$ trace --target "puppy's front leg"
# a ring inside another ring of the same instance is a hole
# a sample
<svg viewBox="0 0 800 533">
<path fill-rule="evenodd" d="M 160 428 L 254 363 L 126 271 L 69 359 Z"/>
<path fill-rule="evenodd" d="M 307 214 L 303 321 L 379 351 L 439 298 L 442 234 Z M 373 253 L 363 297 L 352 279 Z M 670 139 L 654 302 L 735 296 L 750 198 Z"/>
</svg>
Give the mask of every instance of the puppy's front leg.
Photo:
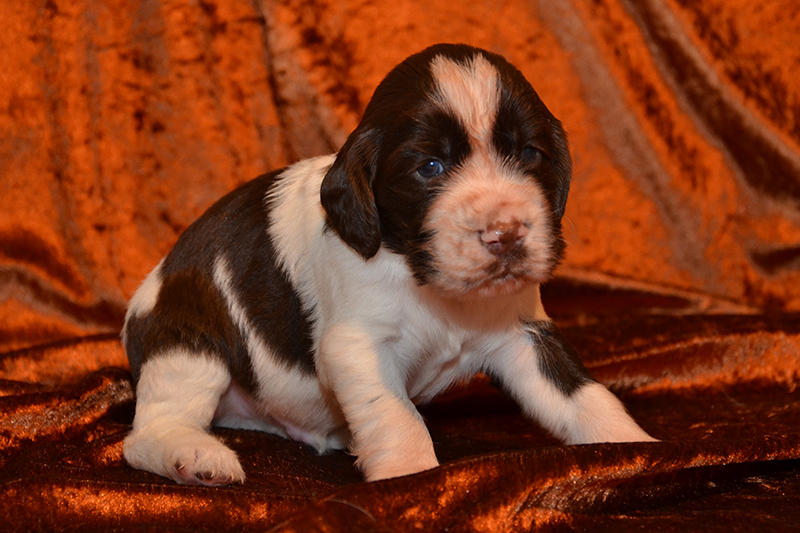
<svg viewBox="0 0 800 533">
<path fill-rule="evenodd" d="M 318 361 L 318 373 L 321 380 L 333 393 L 344 414 L 352 436 L 351 451 L 357 458 L 357 463 L 369 481 L 407 475 L 439 466 L 429 433 L 419 413 L 407 396 L 402 376 L 397 372 L 393 361 L 381 360 L 373 341 L 360 327 L 339 324 L 330 329 L 322 339 Z"/>
<path fill-rule="evenodd" d="M 555 435 L 569 444 L 612 442 L 654 441 L 629 415 L 620 401 L 604 386 L 592 379 L 573 349 L 562 336 L 557 327 L 547 319 L 524 323 L 518 345 L 490 362 L 490 371 L 500 379 L 508 392 L 514 396 L 527 415 L 537 420 Z"/>
</svg>

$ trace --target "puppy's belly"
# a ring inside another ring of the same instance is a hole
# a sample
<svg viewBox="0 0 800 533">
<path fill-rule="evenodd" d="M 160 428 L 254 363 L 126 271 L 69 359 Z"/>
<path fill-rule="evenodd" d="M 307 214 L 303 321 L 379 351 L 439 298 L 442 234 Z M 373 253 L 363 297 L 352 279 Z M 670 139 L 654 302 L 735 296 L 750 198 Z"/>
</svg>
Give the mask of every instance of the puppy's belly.
<svg viewBox="0 0 800 533">
<path fill-rule="evenodd" d="M 306 419 L 296 420 L 291 413 L 278 409 L 268 410 L 269 401 L 262 402 L 254 398 L 233 382 L 220 400 L 214 416 L 213 425 L 228 428 L 257 430 L 273 434 L 312 446 L 320 453 L 333 449 L 345 449 L 349 446 L 350 436 L 341 415 L 328 409 L 322 397 L 316 398 L 314 412 L 305 412 Z"/>
</svg>

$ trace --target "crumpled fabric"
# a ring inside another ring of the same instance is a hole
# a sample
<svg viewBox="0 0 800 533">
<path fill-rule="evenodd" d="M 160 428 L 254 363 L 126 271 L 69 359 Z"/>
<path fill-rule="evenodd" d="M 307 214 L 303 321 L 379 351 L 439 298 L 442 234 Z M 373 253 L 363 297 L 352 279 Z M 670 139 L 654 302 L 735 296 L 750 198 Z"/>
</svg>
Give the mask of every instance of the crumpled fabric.
<svg viewBox="0 0 800 533">
<path fill-rule="evenodd" d="M 120 1 L 61 0 L 8 5 L 0 17 L 0 373 L 0 530 L 17 531 L 564 531 L 791 531 L 800 527 L 800 257 L 800 15 L 792 1 L 583 0 L 460 4 L 436 0 L 361 1 Z M 125 465 L 120 447 L 133 419 L 134 390 L 119 336 L 128 298 L 186 227 L 223 193 L 265 171 L 338 149 L 357 123 L 373 89 L 390 67 L 429 44 L 464 41 L 503 54 L 526 75 L 569 134 L 575 169 L 564 225 L 567 256 L 542 292 L 545 308 L 579 352 L 592 375 L 619 395 L 638 422 L 662 442 L 562 446 L 522 413 L 483 375 L 421 407 L 442 466 L 416 475 L 366 484 L 346 452 L 318 455 L 306 446 L 254 431 L 214 430 L 239 455 L 248 478 L 245 484 L 212 489 L 183 486 Z"/>
<path fill-rule="evenodd" d="M 58 357 L 42 358 L 40 349 L 14 354 L 30 363 L 5 380 L 0 405 L 0 507 L 9 530 L 118 530 L 429 531 L 555 531 L 569 528 L 624 531 L 652 528 L 668 531 L 716 531 L 755 527 L 762 531 L 788 531 L 800 522 L 800 451 L 797 422 L 800 418 L 800 392 L 794 384 L 800 363 L 800 319 L 727 316 L 712 317 L 626 318 L 614 327 L 626 341 L 604 347 L 602 326 L 569 327 L 564 333 L 588 355 L 586 362 L 592 373 L 617 392 L 644 428 L 663 442 L 563 446 L 521 415 L 518 408 L 483 376 L 450 391 L 422 409 L 443 466 L 412 476 L 372 483 L 363 482 L 350 456 L 341 451 L 320 456 L 308 447 L 255 431 L 215 430 L 240 456 L 247 475 L 246 484 L 216 489 L 186 487 L 125 465 L 120 446 L 133 417 L 133 390 L 117 339 L 89 338 L 49 349 Z M 104 352 L 112 352 L 120 359 L 115 366 L 100 368 L 73 384 L 26 385 L 25 376 L 46 376 L 62 358 L 79 355 L 106 364 Z"/>
</svg>

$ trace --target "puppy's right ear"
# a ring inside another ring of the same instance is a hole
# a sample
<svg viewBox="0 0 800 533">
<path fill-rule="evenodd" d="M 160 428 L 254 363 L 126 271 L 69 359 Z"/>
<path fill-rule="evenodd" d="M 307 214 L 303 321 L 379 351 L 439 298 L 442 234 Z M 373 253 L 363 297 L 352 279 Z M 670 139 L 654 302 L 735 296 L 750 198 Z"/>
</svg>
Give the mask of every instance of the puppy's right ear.
<svg viewBox="0 0 800 533">
<path fill-rule="evenodd" d="M 338 154 L 333 164 L 322 181 L 320 193 L 320 200 L 327 214 L 328 223 L 345 243 L 365 259 L 369 259 L 377 253 L 381 243 L 381 236 L 378 213 L 372 188 L 377 170 L 377 161 L 379 141 L 377 132 L 373 130 L 361 132 L 356 130 L 350 136 Z"/>
</svg>

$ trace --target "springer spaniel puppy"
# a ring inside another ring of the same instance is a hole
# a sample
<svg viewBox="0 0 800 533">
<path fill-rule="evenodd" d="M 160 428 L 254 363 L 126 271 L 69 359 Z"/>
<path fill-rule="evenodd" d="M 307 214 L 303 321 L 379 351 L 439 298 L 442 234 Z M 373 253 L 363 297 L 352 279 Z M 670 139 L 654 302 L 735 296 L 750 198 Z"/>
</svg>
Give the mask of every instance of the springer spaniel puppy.
<svg viewBox="0 0 800 533">
<path fill-rule="evenodd" d="M 131 300 L 122 334 L 137 392 L 135 420 L 122 448 L 129 464 L 185 484 L 218 485 L 244 481 L 245 475 L 235 453 L 208 432 L 210 425 L 261 430 L 305 443 L 320 451 L 349 448 L 368 481 L 420 472 L 438 465 L 431 438 L 415 405 L 482 371 L 494 377 L 530 417 L 568 444 L 654 440 L 631 419 L 619 400 L 590 376 L 543 309 L 539 291 L 563 253 L 561 226 L 571 175 L 571 163 L 565 133 L 521 73 L 500 56 L 465 45 L 436 45 L 410 57 L 392 70 L 377 88 L 359 125 L 337 154 L 306 160 L 250 181 L 221 199 L 183 233 L 171 253 L 150 273 Z"/>
</svg>

